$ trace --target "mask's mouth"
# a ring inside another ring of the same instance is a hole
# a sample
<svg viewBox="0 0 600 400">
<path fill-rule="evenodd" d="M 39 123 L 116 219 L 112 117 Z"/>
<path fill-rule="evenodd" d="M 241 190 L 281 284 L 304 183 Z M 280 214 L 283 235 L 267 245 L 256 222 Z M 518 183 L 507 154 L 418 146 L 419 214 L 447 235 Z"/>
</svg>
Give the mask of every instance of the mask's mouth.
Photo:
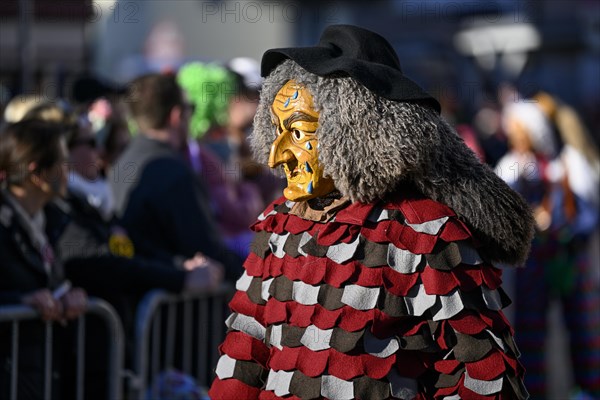
<svg viewBox="0 0 600 400">
<path fill-rule="evenodd" d="M 298 178 L 300 174 L 301 176 L 302 170 L 298 163 L 298 161 L 295 157 L 283 164 L 285 173 L 286 173 L 286 177 L 290 180 L 294 180 Z"/>
</svg>

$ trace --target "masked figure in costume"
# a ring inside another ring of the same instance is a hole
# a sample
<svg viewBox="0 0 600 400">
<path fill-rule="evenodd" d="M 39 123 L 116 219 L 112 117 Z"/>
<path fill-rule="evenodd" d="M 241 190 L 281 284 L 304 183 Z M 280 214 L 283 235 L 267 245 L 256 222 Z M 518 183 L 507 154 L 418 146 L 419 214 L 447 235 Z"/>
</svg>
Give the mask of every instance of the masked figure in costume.
<svg viewBox="0 0 600 400">
<path fill-rule="evenodd" d="M 499 264 L 520 265 L 526 260 L 532 235 L 532 219 L 527 204 L 470 152 L 452 128 L 439 117 L 439 104 L 401 72 L 399 61 L 390 44 L 379 35 L 356 27 L 342 25 L 327 27 L 317 47 L 267 50 L 262 61 L 262 73 L 265 78 L 251 144 L 259 160 L 283 171 L 289 183 L 282 197 L 267 207 L 252 228 L 257 234 L 230 306 L 233 312 L 226 322 L 228 328 L 210 395 L 214 399 L 319 399 L 521 399 L 527 397 L 512 330 L 501 310 L 509 301 L 502 290 Z"/>
</svg>

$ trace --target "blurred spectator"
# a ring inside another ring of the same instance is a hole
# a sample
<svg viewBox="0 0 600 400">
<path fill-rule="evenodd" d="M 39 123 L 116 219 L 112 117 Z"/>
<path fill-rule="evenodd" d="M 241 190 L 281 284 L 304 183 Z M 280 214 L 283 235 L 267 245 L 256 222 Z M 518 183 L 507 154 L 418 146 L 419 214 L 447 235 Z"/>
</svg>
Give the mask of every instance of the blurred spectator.
<svg viewBox="0 0 600 400">
<path fill-rule="evenodd" d="M 575 303 L 565 307 L 568 313 L 571 308 L 600 310 L 600 262 L 598 212 L 600 201 L 599 183 L 600 179 L 600 159 L 598 148 L 576 111 L 544 91 L 534 95 L 534 99 L 550 121 L 560 141 L 563 145 L 558 158 L 549 170 L 550 179 L 568 185 L 577 200 L 577 213 L 582 214 L 587 213 L 587 218 L 590 228 L 580 232 L 573 232 L 572 246 L 580 253 L 576 260 L 578 268 L 573 273 L 584 276 L 574 279 L 580 284 L 570 290 L 580 292 L 570 300 Z M 594 313 L 580 311 L 566 317 L 572 319 L 571 338 L 571 351 L 575 373 L 575 383 L 584 390 L 600 398 L 600 344 L 596 344 L 600 337 L 600 322 Z M 555 279 L 561 279 L 562 275 L 558 269 Z M 594 335 L 596 343 L 588 335 Z M 583 278 L 585 287 L 581 287 Z"/>
<path fill-rule="evenodd" d="M 18 95 L 11 100 L 6 106 L 3 116 L 6 123 L 12 123 L 20 121 L 29 110 L 34 107 L 40 104 L 41 101 L 40 98 L 34 95 Z"/>
<path fill-rule="evenodd" d="M 570 151 L 561 141 L 561 137 L 554 134 L 553 127 L 537 103 L 527 101 L 512 103 L 508 102 L 503 112 L 503 123 L 510 145 L 510 151 L 498 163 L 496 171 L 508 183 L 525 197 L 534 211 L 537 227 L 537 234 L 534 240 L 530 257 L 525 268 L 516 272 L 515 322 L 516 340 L 522 353 L 521 360 L 527 371 L 524 382 L 533 398 L 546 398 L 546 362 L 545 357 L 547 326 L 546 313 L 550 299 L 554 297 L 561 301 L 570 335 L 571 353 L 576 383 L 585 391 L 592 395 L 600 396 L 600 323 L 595 312 L 600 308 L 600 282 L 594 278 L 594 267 L 590 262 L 586 249 L 589 236 L 598 226 L 598 207 L 580 194 L 586 191 L 577 190 L 570 178 L 574 174 L 590 174 L 584 170 L 578 169 L 578 165 L 562 156 Z M 592 181 L 588 179 L 586 185 L 593 185 Z"/>
<path fill-rule="evenodd" d="M 4 113 L 4 123 L 14 123 L 22 121 L 27 117 L 36 117 L 33 119 L 40 119 L 49 122 L 61 124 L 65 123 L 74 125 L 75 121 L 71 110 L 69 104 L 62 100 L 58 100 L 54 102 L 48 100 L 39 95 L 20 95 L 15 97 L 8 103 Z"/>
<path fill-rule="evenodd" d="M 260 66 L 257 61 L 249 58 L 239 57 L 231 60 L 227 65 L 237 80 L 235 97 L 229 102 L 229 119 L 227 127 L 227 131 L 232 154 L 230 163 L 234 165 L 241 171 L 241 180 L 254 183 L 260 191 L 263 203 L 263 208 L 280 196 L 285 185 L 285 179 L 276 176 L 268 167 L 254 161 L 248 138 L 251 133 L 254 117 L 258 106 L 259 90 L 262 84 L 262 79 L 260 75 Z"/>
<path fill-rule="evenodd" d="M 87 116 L 91 123 L 97 143 L 100 158 L 102 165 L 102 176 L 108 175 L 108 171 L 124 151 L 128 145 L 131 139 L 129 129 L 125 115 L 120 110 L 118 98 L 113 105 L 107 98 L 99 98 L 91 104 L 88 110 Z"/>
<path fill-rule="evenodd" d="M 465 124 L 460 124 L 455 127 L 457 132 L 463 140 L 468 147 L 473 151 L 479 160 L 483 163 L 485 162 L 485 154 L 479 142 L 477 135 L 473 129 L 469 125 Z"/>
<path fill-rule="evenodd" d="M 135 310 L 140 299 L 148 290 L 159 288 L 177 292 L 215 288 L 221 281 L 221 271 L 202 257 L 197 256 L 185 261 L 183 265 L 177 266 L 142 258 L 136 255 L 133 245 L 123 229 L 112 223 L 112 210 L 105 207 L 105 195 L 110 195 L 107 184 L 100 175 L 100 163 L 90 122 L 83 116 L 77 119 L 53 103 L 45 102 L 24 113 L 23 120 L 52 121 L 63 126 L 68 145 L 70 175 L 68 183 L 68 194 L 62 193 L 60 197 L 55 199 L 45 207 L 46 232 L 54 241 L 55 255 L 64 267 L 66 276 L 75 284 L 84 288 L 92 295 L 108 300 L 118 310 L 130 343 L 133 339 Z M 99 361 L 106 357 L 107 351 L 102 340 L 104 336 L 103 325 L 96 326 L 93 319 L 89 322 L 94 329 L 88 329 L 88 341 L 86 375 L 86 398 L 105 398 L 105 362 Z"/>
<path fill-rule="evenodd" d="M 112 97 L 125 94 L 126 89 L 122 86 L 120 86 L 112 82 L 107 81 L 95 76 L 85 75 L 77 78 L 74 82 L 72 88 L 72 100 L 78 104 L 89 105 L 100 98 Z"/>
<path fill-rule="evenodd" d="M 243 102 L 232 90 L 235 88 L 233 76 L 223 68 L 213 65 L 206 65 L 199 63 L 193 63 L 183 67 L 178 76 L 179 81 L 195 108 L 190 127 L 193 134 L 202 140 L 186 139 L 187 145 L 184 149 L 184 156 L 194 171 L 208 186 L 212 206 L 221 232 L 228 247 L 242 257 L 247 257 L 253 235 L 249 227 L 265 206 L 256 185 L 241 179 L 237 153 L 239 152 L 239 136 L 235 138 L 226 124 L 231 121 L 231 109 L 235 108 L 244 114 L 241 118 L 238 113 L 233 116 L 243 129 L 254 116 L 255 107 L 239 106 L 231 106 Z M 211 150 L 219 152 L 221 158 L 217 157 Z"/>
<path fill-rule="evenodd" d="M 598 190 L 600 179 L 600 157 L 597 146 L 574 109 L 554 98 L 549 93 L 540 92 L 533 98 L 552 124 L 560 140 L 564 145 L 561 150 L 560 156 L 565 166 L 564 172 L 568 174 L 568 178 L 574 192 L 579 196 L 596 205 L 600 204 L 600 194 Z"/>
<path fill-rule="evenodd" d="M 172 72 L 176 71 L 183 62 L 186 49 L 186 38 L 181 29 L 177 21 L 167 17 L 160 19 L 153 24 L 144 42 L 142 54 L 131 54 L 122 59 L 117 67 L 117 77 L 122 82 L 128 82 L 141 75 L 153 73 L 159 73 Z"/>
<path fill-rule="evenodd" d="M 177 81 L 185 91 L 190 102 L 194 107 L 190 120 L 189 135 L 195 139 L 202 139 L 202 143 L 206 146 L 226 164 L 230 161 L 231 149 L 228 142 L 226 126 L 229 119 L 228 109 L 230 101 L 236 92 L 234 76 L 221 66 L 214 64 L 207 64 L 199 62 L 192 62 L 184 65 L 178 70 Z"/>
<path fill-rule="evenodd" d="M 488 103 L 479 109 L 473 118 L 472 123 L 473 129 L 477 132 L 480 143 L 485 156 L 485 161 L 490 165 L 495 166 L 502 156 L 504 156 L 508 149 L 507 140 L 502 130 L 501 121 L 502 116 L 497 104 Z"/>
<path fill-rule="evenodd" d="M 197 179 L 180 155 L 186 141 L 191 109 L 173 75 L 149 74 L 132 81 L 130 97 L 130 112 L 141 130 L 112 168 L 109 180 L 115 194 L 117 213 L 132 239 L 138 254 L 148 257 L 158 258 L 171 263 L 174 258 L 192 258 L 199 253 L 224 265 L 228 279 L 236 279 L 241 270 L 241 259 L 227 250 L 222 241 L 210 211 L 207 191 L 201 181 Z"/>
<path fill-rule="evenodd" d="M 37 100 L 34 96 L 21 98 L 17 98 L 10 102 L 7 111 L 12 111 L 7 117 L 13 122 L 24 120 L 38 120 L 60 124 L 65 130 L 68 149 L 68 160 L 69 172 L 68 187 L 70 191 L 82 196 L 95 207 L 106 220 L 112 217 L 114 210 L 114 200 L 110 187 L 102 175 L 101 164 L 97 147 L 97 142 L 92 132 L 92 126 L 85 115 L 78 118 L 69 105 L 63 101 L 54 102 Z"/>
<path fill-rule="evenodd" d="M 71 130 L 72 134 L 68 137 L 69 161 L 69 167 L 70 171 L 68 185 L 69 191 L 78 195 L 86 199 L 101 215 L 105 220 L 109 220 L 112 216 L 114 212 L 114 197 L 110 187 L 102 175 L 101 162 L 99 155 L 97 141 L 92 132 L 91 125 L 85 116 L 81 116 L 78 121 L 78 124 Z"/>
<path fill-rule="evenodd" d="M 63 321 L 77 317 L 85 311 L 87 300 L 86 291 L 64 285 L 66 293 L 52 292 L 65 283 L 62 266 L 54 256 L 53 240 L 45 234 L 44 206 L 53 199 L 66 193 L 66 146 L 60 127 L 39 121 L 26 121 L 7 126 L 0 136 L 0 252 L 2 259 L 0 267 L 0 304 L 28 304 L 39 312 L 43 320 Z M 22 325 L 19 340 L 19 370 L 17 382 L 19 399 L 42 399 L 44 387 L 44 343 L 45 329 L 42 323 L 34 321 Z M 54 332 L 57 355 L 63 353 L 63 357 L 55 357 L 52 376 L 53 398 L 59 398 L 60 382 L 64 377 L 61 361 L 68 355 L 62 347 L 66 332 L 59 328 Z M 0 332 L 0 362 L 7 367 L 11 365 L 11 342 L 4 332 Z M 7 398 L 11 380 L 10 366 L 0 370 L 0 391 L 2 398 Z"/>
<path fill-rule="evenodd" d="M 10 92 L 10 91 L 1 81 L 0 83 L 0 114 L 1 116 L 4 111 L 4 109 L 8 102 L 11 97 Z"/>
</svg>

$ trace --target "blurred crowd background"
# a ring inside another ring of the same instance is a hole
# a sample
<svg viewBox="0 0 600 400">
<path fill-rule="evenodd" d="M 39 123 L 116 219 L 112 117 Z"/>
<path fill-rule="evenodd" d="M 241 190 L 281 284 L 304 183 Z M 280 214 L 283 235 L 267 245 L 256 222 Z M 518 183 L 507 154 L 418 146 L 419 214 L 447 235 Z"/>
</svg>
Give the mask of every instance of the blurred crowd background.
<svg viewBox="0 0 600 400">
<path fill-rule="evenodd" d="M 77 213 L 82 232 L 107 231 L 92 241 L 92 254 L 83 255 L 71 246 L 61 252 L 67 276 L 89 293 L 114 297 L 112 281 L 100 282 L 98 275 L 122 276 L 123 272 L 97 272 L 90 264 L 107 265 L 97 249 L 107 247 L 123 268 L 131 270 L 119 289 L 128 296 L 111 301 L 129 304 L 120 309 L 121 314 L 139 298 L 139 292 L 156 286 L 175 291 L 213 286 L 223 279 L 234 281 L 253 237 L 248 227 L 267 204 L 280 195 L 285 183 L 254 162 L 247 142 L 261 86 L 259 59 L 268 48 L 313 45 L 328 24 L 351 23 L 379 32 L 395 46 L 404 72 L 441 101 L 442 112 L 477 155 L 532 204 L 538 232 L 527 268 L 505 274 L 505 285 L 515 303 L 506 311 L 513 324 L 528 374 L 526 385 L 535 398 L 597 398 L 600 394 L 600 255 L 598 231 L 600 158 L 600 2 L 591 0 L 498 1 L 318 1 L 84 0 L 11 0 L 0 3 L 0 108 L 3 130 L 18 136 L 24 130 L 44 130 L 38 126 L 11 124 L 42 120 L 68 126 L 66 162 L 70 168 L 63 197 Z M 182 125 L 180 141 L 171 147 L 186 169 L 199 183 L 193 193 L 173 190 L 156 215 L 131 216 L 125 200 L 130 190 L 122 185 L 132 171 L 127 164 L 144 165 L 147 133 Z M 175 220 L 182 214 L 190 219 L 173 229 L 191 242 L 205 236 L 215 256 L 205 245 L 160 248 L 145 236 L 156 218 Z M 174 107 L 181 108 L 182 118 L 152 125 L 147 114 L 169 112 Z M 133 281 L 147 268 L 156 273 L 138 285 Z M 6 171 L 1 189 L 11 191 Z M 171 91 L 173 84 L 182 88 L 181 97 Z M 168 275 L 171 269 L 188 275 Z M 1 254 L 0 269 L 8 261 Z M 36 305 L 29 297 L 22 302 Z"/>
</svg>

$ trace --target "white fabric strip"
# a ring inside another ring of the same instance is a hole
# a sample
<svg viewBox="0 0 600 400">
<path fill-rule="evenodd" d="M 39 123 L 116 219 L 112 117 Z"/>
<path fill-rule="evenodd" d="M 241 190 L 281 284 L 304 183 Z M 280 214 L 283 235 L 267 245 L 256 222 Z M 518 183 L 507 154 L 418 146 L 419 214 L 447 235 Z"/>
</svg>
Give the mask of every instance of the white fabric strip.
<svg viewBox="0 0 600 400">
<path fill-rule="evenodd" d="M 268 217 L 272 215 L 278 214 L 277 213 L 275 210 L 271 210 L 270 212 L 265 215 L 266 214 L 262 213 L 257 217 L 258 221 L 263 221 Z"/>
<path fill-rule="evenodd" d="M 388 247 L 387 261 L 389 266 L 396 271 L 404 274 L 408 274 L 413 273 L 417 271 L 420 264 L 423 256 L 411 253 L 410 251 L 401 249 L 397 247 L 390 243 Z"/>
<path fill-rule="evenodd" d="M 353 257 L 360 242 L 361 235 L 357 235 L 357 236 L 350 244 L 342 243 L 336 244 L 329 247 L 327 251 L 326 256 L 333 261 L 340 264 L 352 258 Z"/>
<path fill-rule="evenodd" d="M 421 283 L 412 287 L 406 297 L 404 297 L 404 301 L 408 311 L 409 315 L 419 316 L 423 315 L 424 312 L 429 309 L 435 304 L 437 296 L 433 295 L 428 295 L 425 291 L 424 285 Z"/>
<path fill-rule="evenodd" d="M 341 302 L 358 310 L 368 310 L 372 309 L 376 306 L 380 291 L 379 287 L 372 288 L 364 287 L 357 285 L 347 285 L 343 291 Z"/>
<path fill-rule="evenodd" d="M 245 270 L 241 277 L 237 280 L 236 285 L 236 289 L 240 291 L 247 291 L 252 281 L 253 277 L 249 276 Z"/>
<path fill-rule="evenodd" d="M 274 279 L 275 278 L 269 278 L 261 283 L 261 298 L 267 302 L 270 297 L 269 288 L 272 283 Z"/>
<path fill-rule="evenodd" d="M 284 245 L 290 234 L 289 232 L 284 235 L 279 235 L 273 232 L 269 240 L 269 246 L 273 254 L 278 258 L 283 258 L 285 254 L 284 249 Z"/>
<path fill-rule="evenodd" d="M 389 215 L 389 211 L 384 209 L 385 210 L 382 210 L 380 215 L 378 217 L 376 221 L 377 222 L 383 221 L 384 220 L 388 220 L 390 219 Z"/>
<path fill-rule="evenodd" d="M 330 342 L 332 335 L 333 329 L 322 330 L 312 324 L 306 328 L 300 340 L 301 343 L 312 351 L 317 351 L 324 350 L 330 348 Z"/>
<path fill-rule="evenodd" d="M 215 371 L 220 380 L 225 379 L 233 377 L 235 368 L 236 360 L 232 358 L 225 354 L 220 357 Z"/>
<path fill-rule="evenodd" d="M 446 217 L 448 216 L 433 220 L 418 224 L 411 224 L 407 222 L 405 223 L 417 232 L 432 235 L 436 235 L 450 217 Z"/>
<path fill-rule="evenodd" d="M 321 395 L 326 398 L 340 400 L 349 400 L 354 398 L 354 391 L 353 382 L 350 382 L 343 380 L 331 375 L 323 375 L 321 383 Z"/>
<path fill-rule="evenodd" d="M 265 327 L 263 326 L 257 321 L 252 317 L 237 313 L 232 313 L 227 319 L 225 323 L 228 328 L 243 332 L 259 340 L 264 340 L 266 331 Z"/>
<path fill-rule="evenodd" d="M 464 309 L 464 305 L 461 298 L 459 289 L 455 288 L 449 295 L 438 296 L 438 300 L 437 301 L 440 309 L 433 315 L 433 320 L 436 321 L 448 319 L 454 316 Z"/>
<path fill-rule="evenodd" d="M 313 286 L 305 283 L 301 281 L 294 281 L 292 289 L 292 298 L 297 302 L 304 305 L 314 305 L 318 303 L 317 299 L 319 294 L 320 286 Z"/>
<path fill-rule="evenodd" d="M 309 242 L 311 239 L 312 238 L 308 232 L 305 232 L 303 233 L 298 246 L 298 251 L 301 255 L 306 257 L 308 255 L 302 248 L 305 244 Z"/>
<path fill-rule="evenodd" d="M 487 329 L 485 331 L 489 334 L 496 343 L 503 351 L 504 352 L 506 352 L 506 347 L 502 339 L 495 335 L 491 330 Z"/>
<path fill-rule="evenodd" d="M 465 378 L 464 383 L 465 387 L 481 395 L 489 395 L 500 392 L 502 388 L 503 380 L 502 376 L 495 380 L 490 381 L 478 380 L 470 377 L 467 371 L 465 371 Z"/>
<path fill-rule="evenodd" d="M 282 325 L 272 325 L 271 328 L 271 332 L 269 340 L 270 344 L 271 345 L 281 350 L 284 348 L 281 344 L 282 334 Z"/>
<path fill-rule="evenodd" d="M 274 391 L 277 396 L 284 396 L 290 393 L 289 390 L 290 383 L 293 375 L 293 371 L 287 372 L 282 370 L 278 371 L 270 370 L 267 380 L 266 386 L 266 390 Z"/>
</svg>

